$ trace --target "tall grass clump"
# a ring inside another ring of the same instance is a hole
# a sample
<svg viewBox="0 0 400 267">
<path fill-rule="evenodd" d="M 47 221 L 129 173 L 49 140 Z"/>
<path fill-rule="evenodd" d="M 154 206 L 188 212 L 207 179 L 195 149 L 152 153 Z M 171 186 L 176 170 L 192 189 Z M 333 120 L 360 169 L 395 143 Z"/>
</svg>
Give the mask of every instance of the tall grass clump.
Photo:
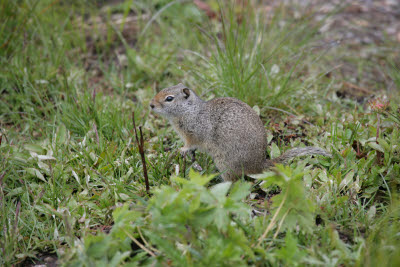
<svg viewBox="0 0 400 267">
<path fill-rule="evenodd" d="M 229 2 L 219 2 L 219 14 L 220 24 L 209 24 L 213 29 L 211 34 L 208 33 L 210 50 L 205 54 L 194 52 L 198 57 L 197 66 L 193 68 L 196 77 L 206 90 L 213 90 L 218 95 L 236 97 L 252 105 L 256 104 L 277 105 L 282 101 L 288 102 L 308 88 L 316 79 L 309 79 L 304 83 L 305 77 L 301 77 L 302 73 L 317 56 L 312 54 L 308 48 L 316 36 L 317 26 L 311 26 L 307 17 L 295 19 L 289 18 L 284 7 L 279 8 L 269 12 L 264 9 L 260 9 L 253 3 L 239 5 Z"/>
</svg>

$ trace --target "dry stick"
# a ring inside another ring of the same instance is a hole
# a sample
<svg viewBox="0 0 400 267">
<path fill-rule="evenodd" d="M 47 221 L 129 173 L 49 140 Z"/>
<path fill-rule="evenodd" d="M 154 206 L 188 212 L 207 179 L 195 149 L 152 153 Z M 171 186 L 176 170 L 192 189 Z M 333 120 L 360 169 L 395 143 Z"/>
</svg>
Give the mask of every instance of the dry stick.
<svg viewBox="0 0 400 267">
<path fill-rule="evenodd" d="M 377 117 L 377 128 L 376 139 L 376 143 L 379 144 L 378 140 L 380 131 L 380 115 L 378 112 Z"/>
<path fill-rule="evenodd" d="M 262 236 L 259 239 L 257 245 L 257 247 L 260 246 L 261 243 L 264 238 L 265 240 L 265 238 L 270 230 L 271 230 L 275 222 L 276 218 L 280 211 L 282 207 L 284 202 L 285 202 L 287 196 L 287 192 L 289 191 L 286 191 L 284 198 L 283 198 L 281 203 L 273 217 Z"/>
<path fill-rule="evenodd" d="M 378 137 L 379 139 L 380 131 L 380 115 L 378 112 L 377 117 L 377 128 L 376 139 L 376 143 L 379 144 Z M 377 150 L 376 149 L 378 163 L 380 164 L 382 160 L 382 157 L 383 153 Z"/>
<path fill-rule="evenodd" d="M 130 234 L 125 230 L 123 230 L 128 237 L 132 239 L 133 242 L 146 252 L 153 257 L 156 257 L 156 255 L 151 251 L 144 246 L 136 239 Z"/>
<path fill-rule="evenodd" d="M 267 250 L 271 247 L 272 243 L 272 241 L 274 241 L 279 233 L 285 219 L 287 215 L 290 210 L 289 208 L 282 218 L 280 224 L 279 222 L 278 228 L 275 233 L 272 240 L 271 241 L 266 250 Z"/>
<path fill-rule="evenodd" d="M 144 152 L 144 141 L 143 137 L 142 130 L 141 126 L 139 126 L 140 138 L 140 143 L 138 136 L 136 126 L 134 115 L 134 111 L 132 114 L 132 117 L 135 134 L 135 136 L 137 143 L 138 149 L 141 156 L 142 163 L 143 167 L 143 171 L 145 180 L 146 190 L 147 194 L 150 196 L 149 180 L 148 179 L 146 162 Z"/>
<path fill-rule="evenodd" d="M 137 227 L 137 229 L 141 238 L 147 247 L 153 251 L 159 254 L 160 254 L 162 253 L 158 250 L 154 248 L 150 245 L 148 243 L 142 234 L 140 230 L 140 227 Z"/>
</svg>

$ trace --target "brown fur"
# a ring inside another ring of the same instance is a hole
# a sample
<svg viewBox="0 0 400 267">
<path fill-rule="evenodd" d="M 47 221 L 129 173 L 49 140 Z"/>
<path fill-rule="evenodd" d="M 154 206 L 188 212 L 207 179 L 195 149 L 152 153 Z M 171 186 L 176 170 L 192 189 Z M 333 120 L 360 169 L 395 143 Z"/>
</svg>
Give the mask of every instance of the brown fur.
<svg viewBox="0 0 400 267">
<path fill-rule="evenodd" d="M 281 162 L 296 156 L 316 154 L 329 155 L 326 151 L 319 148 L 311 147 L 294 149 L 271 161 L 266 159 L 266 152 L 267 142 L 263 123 L 255 111 L 245 103 L 237 99 L 228 97 L 222 98 L 216 98 L 209 101 L 204 101 L 191 90 L 182 84 L 163 89 L 153 99 L 150 104 L 153 111 L 166 117 L 183 140 L 185 144 L 182 150 L 184 152 L 197 149 L 210 155 L 213 159 L 222 176 L 225 181 L 234 180 L 244 174 L 257 174 L 276 163 Z M 173 101 L 167 101 L 167 96 L 173 96 Z"/>
</svg>

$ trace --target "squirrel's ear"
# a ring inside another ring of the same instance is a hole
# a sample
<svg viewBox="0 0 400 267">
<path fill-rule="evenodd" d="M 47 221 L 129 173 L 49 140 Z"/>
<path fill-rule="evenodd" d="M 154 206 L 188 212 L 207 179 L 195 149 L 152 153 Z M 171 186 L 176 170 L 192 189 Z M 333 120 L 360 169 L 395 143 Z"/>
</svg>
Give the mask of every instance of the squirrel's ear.
<svg viewBox="0 0 400 267">
<path fill-rule="evenodd" d="M 183 92 L 185 95 L 185 99 L 187 99 L 190 95 L 190 90 L 188 88 L 184 88 L 183 91 Z"/>
</svg>

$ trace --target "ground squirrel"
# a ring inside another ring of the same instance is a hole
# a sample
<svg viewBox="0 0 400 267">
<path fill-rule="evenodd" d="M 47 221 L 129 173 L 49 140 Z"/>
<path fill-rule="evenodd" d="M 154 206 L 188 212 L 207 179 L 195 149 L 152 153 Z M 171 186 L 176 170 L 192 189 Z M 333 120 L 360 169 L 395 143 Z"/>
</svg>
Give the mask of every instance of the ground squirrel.
<svg viewBox="0 0 400 267">
<path fill-rule="evenodd" d="M 153 111 L 167 118 L 184 142 L 184 147 L 180 149 L 184 154 L 197 149 L 202 152 L 208 153 L 213 159 L 224 180 L 229 181 L 235 180 L 244 174 L 257 174 L 276 164 L 297 156 L 312 155 L 317 154 L 329 157 L 329 153 L 320 148 L 314 147 L 296 148 L 288 151 L 279 157 L 272 160 L 266 158 L 267 141 L 264 126 L 257 113 L 245 103 L 237 99 L 229 97 L 217 98 L 207 101 L 203 100 L 192 90 L 180 83 L 180 84 L 161 90 L 152 100 L 150 106 Z"/>
</svg>

